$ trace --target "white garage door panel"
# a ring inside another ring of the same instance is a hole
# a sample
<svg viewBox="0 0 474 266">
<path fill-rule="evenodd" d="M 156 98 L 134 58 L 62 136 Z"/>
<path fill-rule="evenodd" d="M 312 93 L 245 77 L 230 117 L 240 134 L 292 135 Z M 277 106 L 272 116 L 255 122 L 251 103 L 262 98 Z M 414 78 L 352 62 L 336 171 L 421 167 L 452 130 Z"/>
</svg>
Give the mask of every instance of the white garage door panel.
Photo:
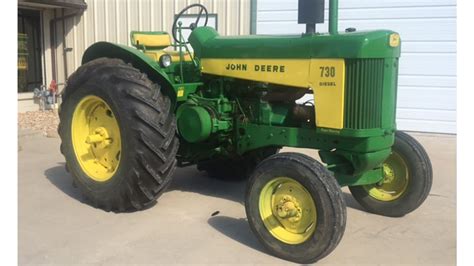
<svg viewBox="0 0 474 266">
<path fill-rule="evenodd" d="M 355 20 L 345 20 L 341 19 L 339 25 L 340 31 L 350 27 L 355 27 L 358 31 L 380 29 L 389 29 L 400 33 L 402 40 L 419 41 L 431 41 L 435 40 L 456 41 L 456 19 L 450 18 L 434 18 L 430 19 L 405 19 L 383 20 L 379 19 Z M 304 25 L 297 24 L 296 20 L 292 21 L 258 21 L 257 34 L 283 34 L 302 33 L 305 29 Z M 327 24 L 318 24 L 317 31 L 323 32 L 327 32 Z"/>
<path fill-rule="evenodd" d="M 364 9 L 368 8 L 379 7 L 385 8 L 400 7 L 416 7 L 443 6 L 456 5 L 456 0 L 385 0 L 381 1 L 377 0 L 339 0 L 339 6 L 341 9 L 350 8 Z M 297 10 L 297 0 L 258 0 L 258 7 L 259 11 L 278 10 Z M 326 7 L 328 7 L 328 1 L 326 0 Z"/>
<path fill-rule="evenodd" d="M 456 0 L 339 0 L 339 26 L 340 32 L 349 27 L 354 27 L 359 31 L 381 29 L 390 29 L 400 33 L 402 40 L 402 56 L 400 60 L 397 119 L 398 129 L 409 130 L 448 133 L 456 133 L 456 38 Z M 257 0 L 257 34 L 300 34 L 305 31 L 305 26 L 297 24 L 297 13 L 298 0 Z M 328 26 L 328 1 L 326 1 L 326 23 L 317 25 L 317 32 L 327 32 Z"/>
<path fill-rule="evenodd" d="M 295 24 L 294 22 L 283 21 L 267 22 L 269 21 L 261 22 L 258 21 L 257 34 L 298 34 L 302 33 L 306 29 L 304 25 Z M 317 28 L 321 27 L 318 24 Z"/>
<path fill-rule="evenodd" d="M 405 53 L 457 53 L 457 45 L 455 41 L 408 41 L 404 40 L 402 44 L 402 53 L 403 51 L 402 58 Z"/>
<path fill-rule="evenodd" d="M 403 75 L 399 75 L 398 84 L 399 86 L 418 87 L 426 87 L 430 88 L 435 87 L 442 87 L 455 89 L 456 85 L 456 76 L 415 76 Z"/>
<path fill-rule="evenodd" d="M 398 95 L 398 102 L 397 106 L 400 108 L 418 108 L 422 109 L 443 110 L 456 110 L 456 90 L 449 88 L 415 88 L 405 87 L 399 86 Z"/>
<path fill-rule="evenodd" d="M 368 20 L 342 20 L 339 25 L 341 30 L 350 27 L 354 27 L 360 30 L 383 29 L 389 29 L 400 33 L 402 40 L 419 41 L 428 41 L 439 40 L 456 41 L 456 19 L 452 18 L 426 18 L 424 19 L 404 19 L 382 20 L 378 19 Z"/>
<path fill-rule="evenodd" d="M 390 19 L 398 19 L 403 18 L 407 19 L 432 18 L 456 18 L 456 6 L 436 6 L 434 7 L 429 7 L 421 9 L 416 9 L 412 7 L 390 8 L 391 9 L 376 7 L 378 8 L 354 9 L 341 9 L 339 13 L 340 17 L 344 19 L 340 21 L 348 20 L 381 19 L 385 20 Z M 267 11 L 260 11 L 258 15 L 258 20 L 264 22 L 287 21 L 292 22 L 297 21 L 297 9 L 291 10 Z M 326 6 L 325 15 L 326 23 L 329 17 L 329 11 Z"/>
<path fill-rule="evenodd" d="M 398 119 L 402 119 L 426 121 L 436 121 L 451 122 L 456 119 L 456 111 L 446 111 L 436 110 L 416 109 L 404 108 L 400 108 L 396 110 Z"/>
<path fill-rule="evenodd" d="M 399 75 L 417 75 L 440 76 L 456 76 L 456 54 L 452 53 L 406 53 L 402 52 L 402 57 L 400 58 L 400 62 Z"/>
<path fill-rule="evenodd" d="M 443 133 L 456 134 L 456 122 L 431 121 L 427 121 L 403 119 L 397 119 L 397 128 L 401 130 L 415 131 L 424 132 Z"/>
</svg>

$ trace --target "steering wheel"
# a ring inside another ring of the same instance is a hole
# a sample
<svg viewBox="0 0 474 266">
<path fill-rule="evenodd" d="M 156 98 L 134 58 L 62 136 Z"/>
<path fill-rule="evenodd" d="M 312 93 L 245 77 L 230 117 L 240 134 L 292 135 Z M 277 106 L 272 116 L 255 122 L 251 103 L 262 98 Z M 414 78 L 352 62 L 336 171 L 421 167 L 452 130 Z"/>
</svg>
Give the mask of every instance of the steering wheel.
<svg viewBox="0 0 474 266">
<path fill-rule="evenodd" d="M 178 23 L 179 20 L 183 15 L 187 11 L 192 8 L 199 8 L 199 12 L 195 22 L 190 24 L 188 27 L 181 27 L 181 29 L 185 29 L 194 30 L 197 26 L 200 20 L 203 15 L 205 17 L 205 21 L 204 26 L 206 26 L 208 22 L 208 12 L 205 6 L 204 6 L 200 4 L 192 4 L 183 9 L 176 17 L 173 23 L 172 30 L 172 36 L 176 43 L 181 44 L 188 44 L 189 42 L 184 41 L 180 41 L 177 35 L 178 24 L 180 26 L 181 26 L 181 22 Z"/>
</svg>

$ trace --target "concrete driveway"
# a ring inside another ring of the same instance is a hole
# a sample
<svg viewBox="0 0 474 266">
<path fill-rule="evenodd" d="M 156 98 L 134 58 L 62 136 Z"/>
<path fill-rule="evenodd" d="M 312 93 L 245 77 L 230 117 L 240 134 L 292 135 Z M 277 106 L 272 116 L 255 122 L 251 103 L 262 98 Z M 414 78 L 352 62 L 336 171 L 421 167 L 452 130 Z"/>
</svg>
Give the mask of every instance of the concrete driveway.
<svg viewBox="0 0 474 266">
<path fill-rule="evenodd" d="M 20 138 L 19 165 L 19 261 L 20 265 L 31 264 L 166 264 L 286 264 L 290 263 L 268 255 L 253 235 L 247 223 L 243 204 L 244 198 L 245 182 L 226 182 L 210 179 L 192 167 L 177 170 L 171 187 L 151 208 L 138 212 L 117 214 L 96 209 L 85 203 L 78 190 L 72 187 L 71 176 L 64 171 L 64 160 L 59 151 L 59 139 L 38 136 Z M 402 218 L 389 218 L 366 213 L 352 198 L 347 189 L 343 189 L 347 205 L 347 226 L 344 237 L 336 250 L 317 264 L 373 264 L 454 265 L 456 261 L 456 142 L 455 136 L 413 134 L 427 149 L 434 167 L 434 183 L 431 193 L 424 205 L 415 212 Z M 312 156 L 317 156 L 315 151 L 299 150 Z M 220 211 L 218 215 L 210 216 L 216 211 Z"/>
</svg>

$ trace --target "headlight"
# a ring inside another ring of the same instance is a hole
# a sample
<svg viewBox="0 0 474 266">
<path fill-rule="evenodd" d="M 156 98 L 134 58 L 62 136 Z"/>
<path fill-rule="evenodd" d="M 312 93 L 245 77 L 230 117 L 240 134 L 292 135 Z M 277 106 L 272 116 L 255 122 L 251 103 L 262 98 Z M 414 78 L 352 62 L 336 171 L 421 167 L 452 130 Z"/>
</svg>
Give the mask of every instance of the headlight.
<svg viewBox="0 0 474 266">
<path fill-rule="evenodd" d="M 161 66 L 166 68 L 166 67 L 170 66 L 171 62 L 172 62 L 171 57 L 171 56 L 167 54 L 163 54 L 160 58 L 159 61 Z"/>
<path fill-rule="evenodd" d="M 389 45 L 392 47 L 398 47 L 400 44 L 400 35 L 398 33 L 394 33 L 390 35 L 389 40 Z"/>
</svg>

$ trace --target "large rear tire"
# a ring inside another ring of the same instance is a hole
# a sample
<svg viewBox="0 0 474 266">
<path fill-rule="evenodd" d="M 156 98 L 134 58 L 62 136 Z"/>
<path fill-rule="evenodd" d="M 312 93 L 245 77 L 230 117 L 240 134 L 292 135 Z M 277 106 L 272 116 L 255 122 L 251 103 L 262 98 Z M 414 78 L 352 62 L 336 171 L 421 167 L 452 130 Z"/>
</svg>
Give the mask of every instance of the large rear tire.
<svg viewBox="0 0 474 266">
<path fill-rule="evenodd" d="M 247 188 L 245 207 L 249 224 L 252 230 L 263 245 L 275 256 L 298 263 L 312 263 L 326 256 L 335 249 L 344 234 L 346 222 L 346 209 L 344 200 L 339 186 L 333 175 L 320 163 L 308 156 L 296 153 L 281 153 L 268 158 L 260 163 L 250 177 Z"/>
<path fill-rule="evenodd" d="M 380 183 L 371 185 L 348 187 L 355 199 L 369 212 L 381 215 L 393 217 L 399 217 L 409 213 L 417 209 L 426 199 L 430 191 L 432 184 L 432 168 L 430 160 L 426 152 L 419 142 L 409 135 L 401 131 L 397 131 L 395 137 L 395 143 L 392 149 L 392 153 L 388 159 L 383 163 L 384 173 L 384 178 Z"/>
<path fill-rule="evenodd" d="M 63 95 L 63 100 L 60 110 L 60 123 L 58 131 L 62 141 L 61 150 L 66 160 L 66 167 L 72 175 L 75 184 L 94 206 L 109 211 L 139 210 L 153 203 L 164 191 L 169 184 L 176 166 L 176 155 L 179 143 L 177 136 L 175 117 L 171 109 L 171 100 L 163 95 L 158 84 L 154 83 L 143 73 L 119 59 L 100 58 L 82 65 L 69 79 Z"/>
</svg>

